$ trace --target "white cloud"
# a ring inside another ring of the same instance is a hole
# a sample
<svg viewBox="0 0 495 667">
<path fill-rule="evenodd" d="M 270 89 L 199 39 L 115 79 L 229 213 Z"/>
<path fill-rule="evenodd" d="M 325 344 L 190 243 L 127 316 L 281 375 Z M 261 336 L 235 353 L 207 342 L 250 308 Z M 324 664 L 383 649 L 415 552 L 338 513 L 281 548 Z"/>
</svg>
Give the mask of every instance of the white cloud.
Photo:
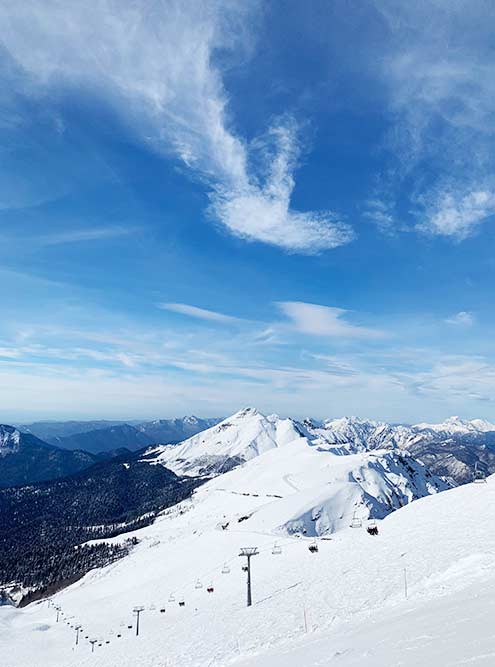
<svg viewBox="0 0 495 667">
<path fill-rule="evenodd" d="M 348 311 L 343 309 L 301 302 L 277 302 L 278 306 L 291 321 L 293 327 L 300 332 L 313 335 L 347 338 L 380 338 L 385 334 L 378 330 L 357 326 L 345 321 L 344 316 Z"/>
<path fill-rule="evenodd" d="M 445 402 L 452 399 L 494 402 L 495 398 L 495 365 L 482 357 L 456 356 L 445 356 L 437 361 L 432 368 L 422 373 L 418 373 L 413 380 L 416 390 L 421 394 L 431 396 Z"/>
<path fill-rule="evenodd" d="M 456 314 L 446 319 L 445 322 L 452 325 L 461 326 L 471 326 L 474 322 L 474 316 L 470 313 L 465 311 L 461 311 Z"/>
<path fill-rule="evenodd" d="M 387 31 L 378 73 L 388 92 L 388 110 L 393 126 L 388 136 L 387 147 L 393 150 L 397 159 L 397 168 L 390 168 L 384 180 L 391 180 L 385 189 L 393 188 L 399 201 L 408 196 L 415 205 L 416 229 L 460 240 L 467 238 L 494 213 L 493 178 L 495 167 L 491 145 L 495 129 L 495 81 L 491 75 L 494 65 L 492 38 L 495 19 L 495 6 L 463 0 L 432 0 L 428 2 L 397 3 L 393 0 L 375 0 L 374 4 L 384 20 Z"/>
<path fill-rule="evenodd" d="M 365 217 L 375 223 L 381 231 L 386 232 L 390 231 L 394 226 L 395 218 L 391 204 L 388 202 L 377 199 L 371 199 L 366 202 L 366 209 L 364 213 Z"/>
<path fill-rule="evenodd" d="M 353 240 L 354 234 L 350 226 L 342 222 L 331 212 L 299 212 L 290 209 L 291 196 L 295 185 L 293 174 L 296 166 L 300 148 L 297 138 L 297 127 L 291 119 L 284 118 L 277 125 L 271 128 L 266 139 L 257 143 L 257 149 L 262 151 L 262 162 L 265 169 L 265 178 L 262 184 L 251 182 L 248 178 L 231 188 L 219 188 L 213 198 L 212 209 L 217 218 L 237 236 L 248 239 L 261 241 L 282 247 L 289 251 L 310 253 L 337 247 Z"/>
<path fill-rule="evenodd" d="M 483 190 L 478 190 L 463 194 L 452 192 L 441 192 L 437 197 L 426 209 L 424 214 L 426 219 L 418 225 L 419 229 L 434 234 L 453 237 L 459 240 L 463 240 L 469 236 L 486 220 L 495 215 L 495 192 Z"/>
<path fill-rule="evenodd" d="M 162 309 L 192 317 L 197 319 L 225 323 L 234 323 L 244 321 L 239 318 L 232 316 L 186 304 L 176 303 L 162 303 L 157 306 Z"/>
<path fill-rule="evenodd" d="M 165 4 L 156 0 L 139 3 L 121 0 L 102 0 L 86 3 L 75 0 L 26 0 L 20 3 L 1 3 L 0 8 L 3 48 L 24 71 L 34 93 L 41 94 L 59 86 L 76 85 L 79 93 L 88 89 L 111 103 L 156 151 L 176 154 L 197 176 L 206 181 L 211 191 L 210 213 L 231 233 L 245 239 L 261 241 L 295 252 L 310 253 L 344 244 L 354 238 L 351 229 L 330 212 L 298 212 L 290 207 L 299 150 L 296 123 L 287 119 L 275 123 L 264 146 L 265 159 L 260 167 L 248 143 L 234 132 L 228 111 L 229 99 L 215 57 L 218 51 L 242 56 L 252 48 L 251 30 L 259 6 L 258 2 L 215 0 L 205 3 L 170 0 Z M 254 142 L 254 153 L 260 150 Z"/>
</svg>

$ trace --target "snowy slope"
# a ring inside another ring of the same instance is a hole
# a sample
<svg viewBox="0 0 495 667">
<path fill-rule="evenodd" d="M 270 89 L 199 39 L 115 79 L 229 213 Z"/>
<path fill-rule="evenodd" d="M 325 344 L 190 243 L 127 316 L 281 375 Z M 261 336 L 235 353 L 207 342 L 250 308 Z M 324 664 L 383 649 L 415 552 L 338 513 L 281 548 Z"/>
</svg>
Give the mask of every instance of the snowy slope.
<svg viewBox="0 0 495 667">
<path fill-rule="evenodd" d="M 272 449 L 241 467 L 210 482 L 205 488 L 209 494 L 219 491 L 230 494 L 244 494 L 265 499 L 263 505 L 246 514 L 245 526 L 252 530 L 304 535 L 327 535 L 350 525 L 353 517 L 366 521 L 369 517 L 380 518 L 417 498 L 449 488 L 446 483 L 430 474 L 423 466 L 409 456 L 385 451 L 352 455 L 338 455 L 313 446 L 304 438 L 297 438 L 280 449 Z M 226 513 L 225 518 L 232 522 L 236 517 Z"/>
<path fill-rule="evenodd" d="M 495 535 L 490 529 L 495 493 L 495 478 L 481 485 L 472 484 L 419 500 L 389 515 L 379 526 L 380 536 L 370 538 L 364 530 L 347 528 L 334 535 L 331 541 L 320 540 L 318 554 L 310 554 L 306 538 L 277 538 L 283 554 L 272 556 L 273 534 L 252 528 L 247 520 L 223 530 L 218 526 L 225 517 L 240 516 L 278 501 L 267 497 L 235 494 L 219 488 L 220 477 L 200 488 L 192 501 L 166 514 L 156 524 L 137 532 L 142 541 L 130 557 L 101 571 L 97 570 L 53 598 L 72 623 L 83 624 L 81 645 L 74 647 L 74 632 L 65 622 L 55 623 L 55 611 L 43 602 L 21 610 L 0 607 L 0 654 L 6 659 L 4 667 L 70 667 L 92 665 L 115 667 L 199 666 L 241 664 L 265 667 L 333 664 L 390 667 L 400 665 L 459 665 L 457 648 L 475 664 L 493 664 L 482 656 L 493 649 L 493 631 L 487 622 L 479 625 L 471 618 L 491 617 L 490 608 L 484 607 L 495 588 Z M 245 608 L 245 575 L 240 570 L 239 547 L 257 545 L 261 553 L 253 558 L 253 608 Z M 137 604 L 144 605 L 139 639 L 134 634 L 132 607 Z M 103 640 L 93 656 L 85 635 Z M 408 578 L 408 601 L 404 600 L 404 567 Z M 209 595 L 204 587 L 212 581 L 215 591 Z M 231 572 L 222 575 L 223 564 L 227 561 Z M 169 602 L 169 592 L 175 591 L 175 601 Z M 240 468 L 222 479 L 240 474 Z M 182 595 L 186 607 L 177 606 Z M 203 588 L 195 588 L 198 578 Z"/>
<path fill-rule="evenodd" d="M 416 553 L 417 543 L 426 543 L 430 552 L 435 548 L 435 527 L 438 522 L 442 533 L 447 519 L 433 509 L 428 513 L 429 535 L 424 539 L 415 527 L 411 534 L 408 520 L 389 532 L 388 517 L 380 528 L 380 537 L 370 537 L 363 528 L 348 528 L 355 508 L 364 519 L 370 513 L 380 516 L 416 496 L 437 490 L 439 483 L 408 457 L 385 451 L 342 456 L 321 449 L 300 437 L 280 447 L 273 447 L 234 470 L 213 479 L 197 490 L 192 499 L 167 511 L 155 524 L 135 533 L 141 541 L 129 557 L 102 570 L 94 570 L 78 583 L 52 597 L 72 623 L 83 624 L 82 644 L 73 648 L 73 631 L 66 623 L 55 623 L 55 612 L 42 603 L 20 610 L 0 608 L 0 654 L 11 656 L 5 667 L 42 667 L 98 664 L 105 667 L 138 665 L 226 665 L 243 654 L 301 636 L 304 606 L 311 604 L 311 624 L 326 627 L 332 618 L 343 620 L 386 606 L 401 597 L 400 554 L 410 549 L 419 580 L 432 573 L 427 554 Z M 253 562 L 255 606 L 245 610 L 245 578 L 240 569 L 239 548 L 248 545 L 258 545 L 260 553 Z M 137 604 L 145 605 L 140 640 L 126 626 L 132 623 L 132 607 Z M 308 547 L 314 533 L 332 538 L 320 541 L 318 554 L 310 554 Z M 104 640 L 93 657 L 85 636 Z M 283 548 L 280 555 L 271 554 L 275 540 Z M 209 595 L 204 588 L 212 581 L 215 592 Z M 35 661 L 43 645 L 43 660 Z M 221 574 L 225 561 L 231 571 Z M 187 606 L 177 606 L 182 596 Z M 406 510 L 402 509 L 390 516 L 398 516 Z M 176 600 L 168 600 L 172 590 Z M 396 566 L 396 576 L 389 573 Z M 198 578 L 203 587 L 196 588 Z"/>
</svg>

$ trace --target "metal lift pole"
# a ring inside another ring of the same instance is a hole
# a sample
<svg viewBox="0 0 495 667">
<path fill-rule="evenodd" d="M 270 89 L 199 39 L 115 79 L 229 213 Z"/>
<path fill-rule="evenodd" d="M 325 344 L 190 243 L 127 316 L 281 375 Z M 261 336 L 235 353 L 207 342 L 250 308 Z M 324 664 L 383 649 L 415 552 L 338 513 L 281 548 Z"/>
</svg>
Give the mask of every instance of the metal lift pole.
<svg viewBox="0 0 495 667">
<path fill-rule="evenodd" d="M 259 553 L 257 547 L 248 547 L 246 548 L 241 548 L 239 556 L 248 558 L 247 559 L 247 605 L 248 607 L 252 605 L 251 577 L 251 557 Z"/>
</svg>

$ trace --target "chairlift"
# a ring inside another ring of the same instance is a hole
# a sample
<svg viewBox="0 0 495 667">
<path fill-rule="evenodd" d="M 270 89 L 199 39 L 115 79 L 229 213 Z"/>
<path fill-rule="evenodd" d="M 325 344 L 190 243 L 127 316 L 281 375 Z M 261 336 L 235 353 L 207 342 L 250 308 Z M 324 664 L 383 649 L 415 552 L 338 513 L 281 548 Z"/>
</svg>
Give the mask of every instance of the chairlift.
<svg viewBox="0 0 495 667">
<path fill-rule="evenodd" d="M 247 572 L 249 568 L 248 567 L 247 565 L 243 565 L 245 566 L 241 566 L 243 567 L 241 568 L 243 572 Z"/>
<path fill-rule="evenodd" d="M 165 613 L 166 609 L 165 608 L 161 608 L 160 611 L 160 613 Z"/>
<path fill-rule="evenodd" d="M 203 586 L 200 580 L 198 579 L 195 584 L 195 589 L 201 589 Z"/>
<path fill-rule="evenodd" d="M 353 517 L 351 521 L 350 527 L 353 528 L 361 528 L 362 526 L 362 520 L 358 517 L 356 516 L 356 512 L 354 512 Z"/>
<path fill-rule="evenodd" d="M 473 478 L 474 483 L 485 483 L 487 482 L 486 477 L 486 475 L 483 469 L 479 466 L 479 462 L 476 462 L 474 472 L 474 480 Z"/>
<path fill-rule="evenodd" d="M 178 603 L 180 607 L 184 607 L 185 606 L 185 602 L 184 598 L 181 598 Z"/>
<path fill-rule="evenodd" d="M 222 574 L 229 574 L 230 572 L 230 568 L 227 563 L 225 563 L 222 569 Z"/>
<path fill-rule="evenodd" d="M 169 597 L 169 602 L 175 602 L 175 596 L 172 592 Z"/>
<path fill-rule="evenodd" d="M 150 604 L 149 609 L 150 611 L 154 611 L 156 610 L 156 606 L 153 602 L 152 604 Z"/>
<path fill-rule="evenodd" d="M 368 534 L 374 536 L 378 535 L 379 534 L 378 527 L 376 521 L 377 520 L 371 519 L 368 523 L 367 530 Z"/>
<path fill-rule="evenodd" d="M 210 583 L 206 590 L 207 590 L 208 593 L 212 593 L 214 592 L 214 588 L 213 583 Z"/>
<path fill-rule="evenodd" d="M 105 643 L 108 644 L 110 643 L 110 640 L 106 640 Z"/>
<path fill-rule="evenodd" d="M 312 553 L 318 553 L 318 545 L 316 539 L 308 546 L 309 551 Z"/>
<path fill-rule="evenodd" d="M 121 638 L 123 636 L 121 634 L 117 634 L 117 638 Z"/>
<path fill-rule="evenodd" d="M 131 625 L 133 624 L 127 626 L 128 629 L 132 629 L 133 626 Z"/>
<path fill-rule="evenodd" d="M 274 555 L 278 555 L 282 554 L 282 548 L 276 543 L 275 543 L 272 550 L 272 554 Z"/>
</svg>

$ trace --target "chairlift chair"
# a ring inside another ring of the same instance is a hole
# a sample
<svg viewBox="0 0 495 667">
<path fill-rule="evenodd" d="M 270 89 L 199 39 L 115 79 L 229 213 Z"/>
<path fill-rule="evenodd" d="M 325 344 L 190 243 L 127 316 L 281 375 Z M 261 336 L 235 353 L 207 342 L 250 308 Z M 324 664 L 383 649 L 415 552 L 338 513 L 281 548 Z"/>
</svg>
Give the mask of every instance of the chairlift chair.
<svg viewBox="0 0 495 667">
<path fill-rule="evenodd" d="M 160 613 L 165 613 L 166 609 L 165 611 L 165 608 L 161 608 L 160 611 Z"/>
<path fill-rule="evenodd" d="M 180 607 L 184 607 L 185 606 L 185 602 L 184 598 L 181 598 L 178 603 Z"/>
<path fill-rule="evenodd" d="M 203 586 L 200 580 L 198 579 L 195 584 L 195 589 L 201 589 Z"/>
<path fill-rule="evenodd" d="M 371 519 L 368 523 L 367 530 L 368 534 L 374 536 L 378 535 L 379 534 L 378 527 L 376 521 L 377 520 Z"/>
<path fill-rule="evenodd" d="M 316 539 L 308 546 L 309 551 L 312 553 L 318 553 L 318 545 Z"/>
<path fill-rule="evenodd" d="M 230 572 L 230 568 L 227 563 L 225 563 L 222 569 L 222 574 L 229 574 Z"/>
<path fill-rule="evenodd" d="M 175 602 L 175 596 L 172 592 L 169 597 L 169 602 Z"/>
<path fill-rule="evenodd" d="M 280 555 L 282 552 L 282 548 L 276 543 L 275 543 L 272 550 L 272 554 L 275 555 Z"/>
<path fill-rule="evenodd" d="M 209 593 L 213 593 L 214 591 L 214 587 L 212 581 L 207 588 L 207 592 Z"/>
<path fill-rule="evenodd" d="M 475 465 L 474 474 L 474 480 L 473 478 L 474 483 L 486 483 L 486 475 L 483 469 L 479 467 L 478 461 Z"/>
<path fill-rule="evenodd" d="M 350 527 L 353 528 L 361 528 L 362 526 L 362 520 L 358 517 L 357 517 L 355 512 L 354 511 L 353 517 L 351 521 Z"/>
</svg>

